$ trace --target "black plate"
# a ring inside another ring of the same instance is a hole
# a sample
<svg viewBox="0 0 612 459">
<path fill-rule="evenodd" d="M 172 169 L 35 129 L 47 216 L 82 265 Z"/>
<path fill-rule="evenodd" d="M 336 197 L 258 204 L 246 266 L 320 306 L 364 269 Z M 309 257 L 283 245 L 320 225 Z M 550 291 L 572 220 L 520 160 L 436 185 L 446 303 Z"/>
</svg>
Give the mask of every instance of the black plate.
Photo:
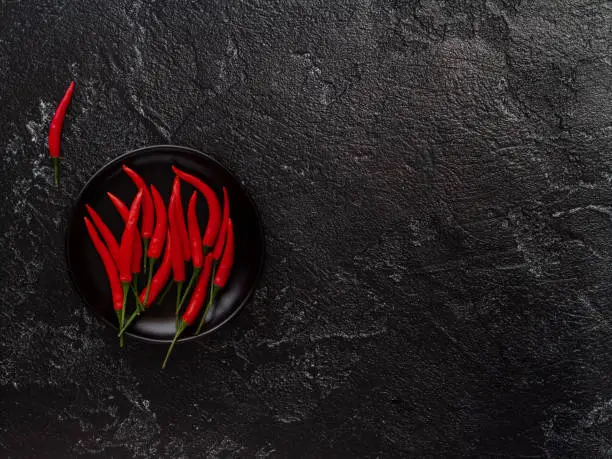
<svg viewBox="0 0 612 459">
<path fill-rule="evenodd" d="M 194 335 L 196 326 L 187 329 L 179 341 L 186 341 L 212 332 L 226 323 L 239 312 L 252 295 L 262 269 L 264 256 L 264 238 L 259 216 L 253 203 L 234 176 L 214 159 L 198 151 L 189 148 L 174 146 L 150 146 L 130 152 L 108 163 L 91 178 L 79 195 L 73 209 L 66 233 L 66 252 L 68 267 L 77 290 L 88 305 L 109 324 L 117 329 L 116 315 L 112 308 L 110 289 L 102 263 L 88 235 L 83 219 L 86 214 L 85 204 L 92 205 L 119 240 L 123 226 L 123 222 L 106 195 L 107 190 L 114 193 L 128 205 L 136 194 L 136 188 L 121 168 L 124 163 L 137 171 L 147 182 L 155 185 L 167 204 L 174 175 L 171 169 L 172 164 L 201 178 L 215 190 L 222 204 L 222 187 L 226 186 L 231 204 L 231 216 L 234 222 L 236 255 L 233 269 L 226 288 L 218 295 L 212 310 L 208 315 L 206 324 L 200 335 Z M 161 305 L 155 304 L 135 322 L 126 334 L 151 342 L 170 342 L 175 333 L 175 321 L 174 308 L 176 293 L 173 288 Z M 207 219 L 207 208 L 205 199 L 200 195 L 198 199 L 198 214 L 202 232 Z M 181 187 L 184 211 L 193 188 L 182 180 Z M 187 281 L 192 272 L 187 263 Z M 144 279 L 141 273 L 140 286 L 144 287 Z"/>
</svg>

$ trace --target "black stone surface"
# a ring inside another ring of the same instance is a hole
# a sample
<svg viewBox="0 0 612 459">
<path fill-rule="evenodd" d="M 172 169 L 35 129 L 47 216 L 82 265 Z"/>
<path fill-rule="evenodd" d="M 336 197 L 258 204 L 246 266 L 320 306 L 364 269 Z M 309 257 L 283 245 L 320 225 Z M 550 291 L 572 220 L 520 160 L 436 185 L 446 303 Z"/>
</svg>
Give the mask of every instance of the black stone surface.
<svg viewBox="0 0 612 459">
<path fill-rule="evenodd" d="M 0 456 L 5 457 L 359 457 L 479 456 L 599 458 L 612 456 L 611 268 L 612 184 L 611 8 L 609 2 L 492 0 L 455 2 L 363 0 L 359 1 L 194 2 L 190 1 L 4 1 L 0 2 L 0 171 L 0 294 Z M 70 284 L 64 258 L 64 232 L 70 204 L 87 179 L 109 160 L 135 147 L 161 143 L 182 144 L 209 152 L 237 174 L 256 201 L 265 224 L 267 251 L 266 269 L 256 299 L 229 326 L 208 339 L 180 346 L 167 372 L 158 368 L 165 348 L 137 343 L 119 351 L 114 334 L 87 311 Z M 47 129 L 54 107 L 72 78 L 77 86 L 64 130 L 62 188 L 54 188 L 46 148 Z"/>
</svg>

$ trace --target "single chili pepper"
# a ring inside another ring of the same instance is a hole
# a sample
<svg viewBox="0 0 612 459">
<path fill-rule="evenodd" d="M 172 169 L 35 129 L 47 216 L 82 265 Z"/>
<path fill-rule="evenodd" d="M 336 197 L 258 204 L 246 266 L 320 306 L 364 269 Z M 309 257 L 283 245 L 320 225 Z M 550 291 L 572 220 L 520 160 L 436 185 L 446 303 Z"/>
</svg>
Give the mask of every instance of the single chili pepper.
<svg viewBox="0 0 612 459">
<path fill-rule="evenodd" d="M 125 304 L 129 285 L 132 279 L 132 268 L 131 263 L 133 251 L 134 235 L 138 230 L 137 226 L 143 195 L 142 188 L 136 196 L 131 205 L 130 209 L 121 240 L 120 250 L 119 271 L 120 279 L 123 289 L 123 307 L 120 328 L 122 328 L 125 320 Z"/>
<path fill-rule="evenodd" d="M 233 266 L 235 255 L 235 241 L 234 237 L 233 224 L 231 219 L 229 219 L 227 227 L 227 232 L 225 248 L 210 290 L 210 298 L 206 308 L 201 318 L 196 334 L 199 334 L 205 322 L 206 317 L 219 291 L 223 289 L 227 282 Z"/>
<path fill-rule="evenodd" d="M 48 144 L 50 156 L 52 159 L 54 166 L 54 170 L 55 184 L 58 185 L 59 175 L 59 162 L 61 139 L 61 134 L 66 112 L 71 100 L 74 89 L 74 82 L 71 82 L 60 102 L 51 121 L 48 137 Z"/>
<path fill-rule="evenodd" d="M 86 208 L 95 226 L 99 232 L 107 247 L 116 265 L 118 265 L 119 261 L 120 252 L 118 243 L 115 237 L 111 231 L 101 218 L 93 208 L 87 204 Z"/>
<path fill-rule="evenodd" d="M 149 308 L 166 284 L 169 278 L 172 265 L 171 258 L 171 254 L 173 249 L 171 239 L 169 234 L 167 234 L 167 241 L 162 261 L 151 282 L 149 291 L 143 290 L 140 294 L 140 301 L 144 306 L 144 308 Z M 119 332 L 119 337 L 123 334 L 133 321 L 144 309 L 142 310 L 136 310 L 128 320 Z"/>
<path fill-rule="evenodd" d="M 171 167 L 176 175 L 190 184 L 203 194 L 207 202 L 209 213 L 208 221 L 203 240 L 204 254 L 206 254 L 212 249 L 218 234 L 221 221 L 221 208 L 217 197 L 214 191 L 208 185 L 198 178 L 173 166 Z"/>
<path fill-rule="evenodd" d="M 140 235 L 137 230 L 134 234 L 132 269 L 132 273 L 140 273 L 140 262 L 142 255 L 142 244 Z M 128 220 L 129 210 L 125 203 L 112 193 L 108 192 L 107 191 L 107 195 L 110 199 L 115 208 L 125 223 Z"/>
<path fill-rule="evenodd" d="M 188 295 L 195 280 L 200 273 L 203 261 L 202 242 L 201 235 L 196 213 L 197 195 L 197 191 L 194 190 L 190 199 L 188 207 L 188 232 L 191 246 L 192 260 L 194 268 L 190 279 L 179 305 L 179 310 Z"/>
<path fill-rule="evenodd" d="M 105 268 L 110 286 L 113 303 L 113 309 L 115 310 L 119 323 L 121 320 L 121 311 L 124 306 L 124 297 L 116 265 L 110 253 L 98 235 L 93 225 L 86 216 L 84 217 L 84 221 L 93 244 L 101 259 Z M 123 340 L 120 338 L 120 346 L 123 346 Z"/>
<path fill-rule="evenodd" d="M 176 194 L 176 214 L 174 218 L 181 241 L 181 245 L 183 250 L 183 257 L 184 261 L 189 261 L 191 258 L 191 249 L 188 231 L 186 227 L 180 189 L 180 180 L 174 180 L 172 192 Z"/>
<path fill-rule="evenodd" d="M 216 262 L 219 260 L 222 254 L 225 240 L 226 236 L 227 226 L 230 216 L 230 206 L 229 199 L 226 188 L 223 186 L 224 203 L 222 221 L 218 237 L 215 243 L 213 251 L 213 261 Z"/>
<path fill-rule="evenodd" d="M 152 274 L 154 263 L 158 259 L 162 252 L 167 231 L 167 218 L 165 205 L 163 200 L 157 189 L 151 184 L 151 193 L 153 198 L 155 210 L 155 227 L 151 239 L 147 254 L 149 260 L 148 273 L 148 277 L 144 305 L 148 302 L 149 289 L 151 284 Z"/>
<path fill-rule="evenodd" d="M 122 165 L 123 169 L 137 187 L 143 191 L 142 214 L 142 225 L 141 232 L 144 245 L 144 252 L 148 253 L 148 243 L 153 231 L 154 219 L 154 207 L 151 195 L 145 182 L 140 175 L 126 165 Z M 143 269 L 146 269 L 146 260 L 143 260 L 144 265 Z"/>
<path fill-rule="evenodd" d="M 173 185 L 173 192 L 170 199 L 169 208 L 169 223 L 170 235 L 173 247 L 176 249 L 172 251 L 172 261 L 173 279 L 177 286 L 176 313 L 178 315 L 183 284 L 185 280 L 185 270 L 181 240 L 178 230 L 176 221 L 177 219 L 177 201 L 180 200 L 180 195 L 176 194 L 177 187 Z M 174 183 L 178 183 L 178 178 L 176 178 Z"/>
<path fill-rule="evenodd" d="M 186 328 L 194 323 L 203 305 L 206 298 L 207 289 L 212 270 L 212 261 L 213 263 L 212 253 L 206 256 L 203 265 L 203 269 L 199 277 L 187 308 L 179 324 L 174 338 L 169 348 L 165 359 L 162 365 L 162 369 L 165 367 L 173 349 L 179 337 Z"/>
</svg>

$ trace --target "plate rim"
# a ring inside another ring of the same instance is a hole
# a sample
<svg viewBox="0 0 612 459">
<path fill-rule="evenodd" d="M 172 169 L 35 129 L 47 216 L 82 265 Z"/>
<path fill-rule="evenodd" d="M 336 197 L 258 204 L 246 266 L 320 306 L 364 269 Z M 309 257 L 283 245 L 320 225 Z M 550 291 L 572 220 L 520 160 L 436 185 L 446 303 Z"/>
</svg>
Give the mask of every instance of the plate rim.
<svg viewBox="0 0 612 459">
<path fill-rule="evenodd" d="M 213 327 L 198 334 L 179 338 L 176 343 L 181 343 L 200 339 L 215 332 L 225 325 L 240 313 L 245 306 L 251 301 L 263 274 L 266 256 L 265 234 L 260 213 L 254 201 L 235 174 L 222 164 L 215 157 L 194 148 L 179 145 L 157 144 L 137 148 L 126 152 L 111 160 L 95 171 L 82 187 L 71 204 L 64 237 L 65 248 L 64 255 L 72 286 L 80 298 L 82 303 L 105 323 L 113 329 L 118 330 L 117 326 L 94 308 L 89 305 L 75 280 L 69 256 L 71 222 L 77 217 L 77 205 L 85 191 L 99 174 L 130 157 L 146 152 L 158 151 L 162 150 L 172 152 L 188 152 L 203 156 L 230 175 L 235 178 L 240 189 L 249 202 L 254 211 L 258 224 L 262 246 L 262 250 L 254 281 L 243 301 L 222 321 Z M 169 344 L 173 339 L 152 338 L 126 331 L 125 335 L 147 343 L 156 344 Z"/>
</svg>

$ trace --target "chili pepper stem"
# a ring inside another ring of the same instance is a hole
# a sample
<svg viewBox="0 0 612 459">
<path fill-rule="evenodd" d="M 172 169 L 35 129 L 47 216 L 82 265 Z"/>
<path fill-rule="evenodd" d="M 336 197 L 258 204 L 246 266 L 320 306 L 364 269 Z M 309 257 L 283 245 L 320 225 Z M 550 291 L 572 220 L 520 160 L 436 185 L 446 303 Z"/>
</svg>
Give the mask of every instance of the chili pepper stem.
<svg viewBox="0 0 612 459">
<path fill-rule="evenodd" d="M 156 260 L 155 258 L 149 258 L 148 271 L 148 277 L 145 296 L 144 303 L 144 305 L 148 304 L 148 300 L 151 283 L 153 271 L 153 267 Z"/>
<path fill-rule="evenodd" d="M 164 369 L 165 368 L 172 351 L 179 337 L 183 331 L 184 331 L 188 324 L 184 321 L 182 319 L 180 323 L 177 327 L 177 330 L 174 338 L 169 348 L 164 361 L 162 365 L 162 369 Z"/>
<path fill-rule="evenodd" d="M 136 302 L 136 311 L 140 311 L 144 310 L 144 308 L 140 301 L 137 290 L 137 284 L 134 278 L 131 285 L 131 290 Z"/>
<path fill-rule="evenodd" d="M 177 282 L 177 289 L 176 306 L 176 310 L 175 315 L 176 313 L 177 326 L 178 328 L 179 322 L 178 324 L 179 319 L 178 316 L 180 311 L 181 301 L 180 303 L 182 289 L 183 285 L 183 282 Z"/>
<path fill-rule="evenodd" d="M 121 327 L 119 332 L 116 336 L 122 337 L 125 332 L 129 327 L 134 320 L 140 315 L 140 311 L 136 310 L 130 317 L 125 324 Z"/>
<path fill-rule="evenodd" d="M 211 290 L 208 303 L 201 318 L 200 322 L 196 331 L 196 334 L 199 334 L 205 322 L 206 317 L 211 308 L 218 293 L 221 289 L 216 285 L 212 284 Z"/>
<path fill-rule="evenodd" d="M 59 184 L 59 158 L 57 157 L 53 157 L 52 159 L 54 167 L 54 181 L 56 186 L 60 185 Z"/>
<path fill-rule="evenodd" d="M 143 238 L 144 251 L 143 252 L 144 256 L 143 257 L 143 268 L 145 274 L 147 271 L 147 262 L 146 264 L 148 250 L 149 242 L 149 238 Z"/>
<path fill-rule="evenodd" d="M 121 318 L 121 311 L 119 310 L 114 311 L 116 312 L 117 318 L 120 324 Z M 120 347 L 123 347 L 123 336 L 119 336 L 120 340 Z"/>
<path fill-rule="evenodd" d="M 159 298 L 158 297 L 157 304 L 161 304 L 163 301 L 168 292 L 170 291 L 174 284 L 173 280 L 172 282 L 171 280 L 167 285 Z"/>
<path fill-rule="evenodd" d="M 125 319 L 126 305 L 127 295 L 128 289 L 130 284 L 128 282 L 124 282 L 122 283 L 123 293 L 123 305 L 121 310 L 121 314 L 119 320 L 119 325 L 120 329 L 124 327 L 123 326 Z M 123 339 L 121 339 L 120 341 L 120 345 L 122 348 L 123 344 Z"/>
<path fill-rule="evenodd" d="M 199 274 L 201 270 L 201 268 L 194 268 L 191 278 L 186 288 L 182 298 L 179 305 L 179 310 L 182 305 L 187 297 L 192 286 L 195 280 Z"/>
</svg>

